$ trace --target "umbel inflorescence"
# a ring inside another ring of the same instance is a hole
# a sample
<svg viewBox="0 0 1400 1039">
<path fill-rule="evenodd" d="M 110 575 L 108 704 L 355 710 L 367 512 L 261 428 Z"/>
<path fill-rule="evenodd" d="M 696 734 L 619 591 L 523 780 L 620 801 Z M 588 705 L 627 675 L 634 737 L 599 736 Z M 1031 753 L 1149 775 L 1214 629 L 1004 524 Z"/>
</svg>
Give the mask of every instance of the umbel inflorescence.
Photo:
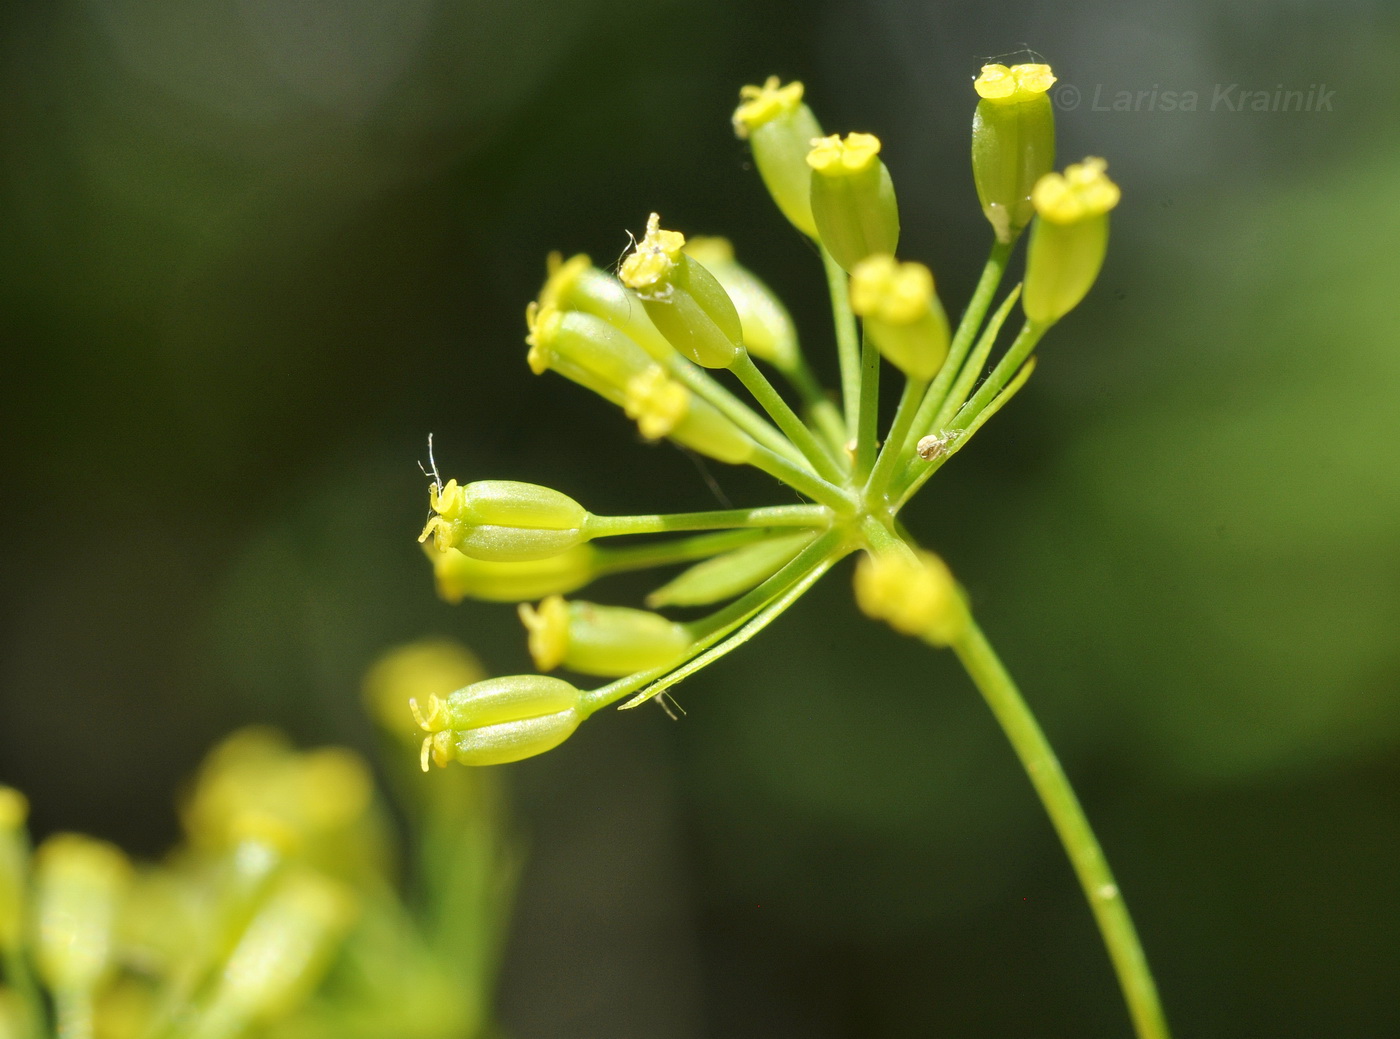
<svg viewBox="0 0 1400 1039">
<path fill-rule="evenodd" d="M 645 703 L 755 636 L 848 554 L 859 553 L 854 591 L 861 610 L 904 634 L 954 650 L 1011 742 L 1061 839 L 1100 928 L 1140 1039 L 1167 1039 L 1165 1019 L 1124 899 L 1067 778 L 1023 698 L 972 617 L 955 579 L 937 555 L 912 543 L 897 516 L 914 495 L 1030 379 L 1037 343 L 1092 287 L 1105 257 L 1109 214 L 1120 198 L 1102 159 L 1088 158 L 1056 174 L 1049 65 L 985 65 L 976 79 L 971 154 L 975 190 L 994 235 L 988 261 L 957 326 L 951 328 L 928 267 L 898 259 L 900 220 L 893 179 L 872 134 L 825 135 L 796 83 L 744 87 L 732 120 L 781 214 L 817 247 L 829 286 L 841 386 L 834 400 L 812 375 L 785 307 L 721 239 L 688 238 L 653 214 L 614 278 L 582 256 L 550 258 L 547 282 L 527 311 L 529 368 L 558 373 L 620 407 L 648 440 L 666 439 L 718 462 L 756 467 L 799 493 L 805 503 L 667 515 L 599 516 L 561 491 L 513 481 L 433 482 L 424 542 L 443 597 L 518 602 L 536 667 L 612 679 L 587 690 L 547 673 L 490 679 L 410 706 L 422 730 L 421 766 L 512 762 L 553 748 L 602 706 Z M 689 564 L 647 596 L 646 610 L 563 598 L 606 573 Z M 879 385 L 885 363 L 903 384 L 892 423 L 878 429 Z M 1029 227 L 1024 279 L 992 307 L 1014 247 Z M 1024 320 L 995 361 L 1001 331 L 1019 301 Z M 714 608 L 700 619 L 678 620 L 659 612 L 670 607 Z M 778 391 L 756 361 L 778 375 L 789 392 Z"/>
<path fill-rule="evenodd" d="M 880 140 L 871 134 L 824 135 L 798 83 L 744 87 L 733 121 L 781 213 L 820 250 L 829 283 L 842 385 L 838 407 L 811 373 L 785 307 L 760 280 L 738 263 L 726 239 L 688 238 L 653 214 L 614 278 L 581 256 L 550 258 L 548 280 L 527 313 L 530 370 L 556 372 L 621 407 L 648 441 L 663 438 L 722 463 L 757 467 L 794 489 L 811 503 L 668 515 L 601 516 L 559 491 L 512 481 L 433 484 L 430 520 L 422 533 L 443 597 L 518 601 L 536 666 L 615 679 L 590 690 L 544 675 L 497 678 L 413 708 L 425 737 L 422 762 L 494 764 L 550 750 L 600 707 L 646 701 L 754 636 L 850 552 L 863 552 L 855 577 L 856 599 L 866 613 L 935 645 L 953 645 L 967 626 L 966 607 L 951 574 L 937 556 L 912 544 L 895 518 L 926 480 L 1023 386 L 1034 368 L 1033 349 L 1048 329 L 1086 295 L 1104 259 L 1109 212 L 1120 194 L 1094 157 L 1056 174 L 1048 65 L 985 66 L 977 80 L 971 159 L 977 194 L 996 237 L 987 267 L 958 328 L 952 331 L 927 266 L 897 259 L 900 213 Z M 701 620 L 674 621 L 658 612 L 562 599 L 604 573 L 682 563 L 693 564 L 647 597 L 651 609 L 723 605 Z M 1025 278 L 986 319 L 1013 245 L 1030 225 Z M 882 357 L 903 379 L 901 398 L 890 429 L 876 429 Z M 990 357 L 1019 296 L 1025 319 L 1018 335 L 989 371 Z M 686 535 L 610 548 L 607 538 L 682 532 Z M 716 375 L 726 369 L 749 396 L 747 402 Z M 776 389 L 755 359 L 780 376 L 790 393 Z"/>
</svg>

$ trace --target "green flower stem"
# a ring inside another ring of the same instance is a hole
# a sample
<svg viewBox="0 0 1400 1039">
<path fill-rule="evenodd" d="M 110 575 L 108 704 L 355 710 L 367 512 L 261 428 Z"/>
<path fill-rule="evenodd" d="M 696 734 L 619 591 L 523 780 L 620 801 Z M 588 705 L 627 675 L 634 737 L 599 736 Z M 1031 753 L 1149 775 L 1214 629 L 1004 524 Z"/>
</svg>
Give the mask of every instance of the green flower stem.
<svg viewBox="0 0 1400 1039">
<path fill-rule="evenodd" d="M 927 391 L 912 426 L 913 433 L 920 436 L 928 430 L 975 339 L 1005 271 L 1014 243 L 995 242 L 992 247 L 979 281 L 950 343 L 949 354 L 938 374 Z"/>
<path fill-rule="evenodd" d="M 855 470 L 858 481 L 866 479 L 872 470 L 876 456 L 879 397 L 880 359 L 879 350 L 868 335 L 861 334 L 861 377 L 857 421 Z"/>
<path fill-rule="evenodd" d="M 1069 781 L 1026 702 L 980 629 L 970 619 L 965 635 L 952 646 L 1006 734 L 1049 815 L 1084 890 L 1115 969 L 1138 1039 L 1169 1039 L 1169 1033 L 1154 982 L 1128 910 L 1103 853 Z"/>
<path fill-rule="evenodd" d="M 880 452 L 865 489 L 864 497 L 867 502 L 882 501 L 890 479 L 901 462 L 904 454 L 903 446 L 915 419 L 919 405 L 928 386 L 928 380 L 907 378 L 888 437 Z"/>
<path fill-rule="evenodd" d="M 712 405 L 764 447 L 798 464 L 803 464 L 803 457 L 788 439 L 750 407 L 698 366 L 687 361 L 678 355 L 674 355 L 668 367 L 669 372 L 692 391 Z"/>
<path fill-rule="evenodd" d="M 1052 327 L 1050 323 L 1036 322 L 1028 320 L 1023 325 L 1011 346 L 973 396 L 958 412 L 952 424 L 952 428 L 967 429 L 983 409 L 987 407 L 1018 371 L 1045 333 Z"/>
<path fill-rule="evenodd" d="M 757 445 L 746 463 L 767 473 L 806 496 L 838 511 L 847 512 L 854 508 L 854 503 L 842 489 L 813 474 L 806 467 L 800 467 L 783 457 Z"/>
<path fill-rule="evenodd" d="M 845 448 L 848 437 L 844 422 L 840 412 L 828 397 L 803 357 L 799 355 L 791 367 L 782 372 L 798 392 L 802 399 L 804 407 L 813 423 L 829 445 L 838 461 L 843 465 L 849 464 Z"/>
<path fill-rule="evenodd" d="M 602 687 L 585 692 L 580 706 L 586 716 L 664 677 L 673 670 L 711 647 L 781 596 L 832 555 L 833 562 L 850 549 L 842 543 L 844 536 L 841 531 L 833 529 L 816 538 L 779 571 L 755 588 L 706 619 L 710 631 L 693 644 L 681 660 L 619 679 Z"/>
<path fill-rule="evenodd" d="M 825 445 L 822 444 L 756 366 L 746 350 L 741 350 L 736 355 L 730 369 L 808 461 L 819 475 L 831 482 L 840 483 L 845 476 Z"/>
<path fill-rule="evenodd" d="M 596 568 L 600 575 L 650 568 L 704 559 L 763 540 L 769 536 L 769 531 L 759 528 L 736 529 L 615 548 L 596 547 Z"/>
<path fill-rule="evenodd" d="M 821 250 L 831 300 L 841 378 L 843 408 L 846 420 L 846 438 L 848 442 L 856 439 L 858 433 L 856 421 L 859 410 L 860 390 L 860 351 L 854 315 L 850 305 L 848 275 L 823 246 Z"/>
<path fill-rule="evenodd" d="M 957 453 L 985 422 L 995 415 L 1019 390 L 1029 378 L 1035 367 L 1035 359 L 1031 358 L 1022 367 L 1006 388 L 983 409 L 963 428 L 954 427 L 947 430 L 945 444 L 937 456 L 928 460 L 923 469 L 918 470 L 899 493 L 895 506 L 896 510 L 902 507 L 953 454 Z"/>
<path fill-rule="evenodd" d="M 949 423 L 965 403 L 985 365 L 1007 316 L 1021 294 L 1018 286 L 1010 292 L 989 321 L 976 345 L 968 357 L 929 428 L 928 433 L 937 430 Z"/>
<path fill-rule="evenodd" d="M 85 991 L 61 990 L 54 992 L 54 1005 L 57 1024 L 57 1034 L 64 1039 L 94 1039 L 94 1011 L 91 993 Z"/>
<path fill-rule="evenodd" d="M 589 515 L 583 528 L 589 537 L 599 537 L 739 527 L 823 527 L 831 524 L 831 510 L 822 505 L 785 505 L 743 509 L 720 510 L 686 513 L 623 516 L 605 516 Z"/>
</svg>

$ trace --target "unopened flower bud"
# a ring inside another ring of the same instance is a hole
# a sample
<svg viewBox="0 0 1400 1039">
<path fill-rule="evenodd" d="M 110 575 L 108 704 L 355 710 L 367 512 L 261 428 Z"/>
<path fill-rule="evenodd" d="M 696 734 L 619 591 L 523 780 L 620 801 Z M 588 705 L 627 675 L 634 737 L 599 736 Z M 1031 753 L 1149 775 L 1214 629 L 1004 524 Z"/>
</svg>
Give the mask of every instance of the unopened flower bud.
<svg viewBox="0 0 1400 1039">
<path fill-rule="evenodd" d="M 1011 243 L 1034 215 L 1030 194 L 1037 181 L 1054 167 L 1054 112 L 1047 92 L 1056 78 L 1047 64 L 1024 64 L 1008 67 L 997 63 L 984 66 L 974 84 L 980 99 L 975 111 L 972 134 L 972 164 L 975 184 L 982 208 L 1000 242 Z"/>
<path fill-rule="evenodd" d="M 282 878 L 245 928 L 219 976 L 219 982 L 207 1014 L 209 1024 L 204 1034 L 239 1035 L 250 1025 L 279 1018 L 296 1009 L 321 980 L 334 952 L 355 918 L 355 898 L 349 888 L 315 872 L 302 869 Z"/>
<path fill-rule="evenodd" d="M 682 233 L 660 229 L 658 214 L 650 214 L 645 237 L 625 259 L 620 270 L 621 281 L 639 295 L 653 324 L 679 352 L 704 368 L 728 368 L 742 347 L 742 328 L 738 312 L 716 277 L 683 251 L 685 239 Z"/>
<path fill-rule="evenodd" d="M 1059 320 L 1082 300 L 1095 281 L 1103 263 L 1108 239 L 1108 213 L 1119 201 L 1122 192 L 1106 175 L 1106 162 L 1099 158 L 1086 158 L 1082 163 L 1069 166 L 1064 174 L 1048 173 L 1036 184 L 1032 196 L 1037 215 L 1029 243 L 1022 303 L 1027 317 L 1033 321 L 1048 324 Z"/>
<path fill-rule="evenodd" d="M 771 536 L 762 541 L 735 549 L 696 564 L 647 596 L 646 602 L 649 607 L 710 605 L 746 592 L 777 572 L 816 536 L 809 532 Z"/>
<path fill-rule="evenodd" d="M 734 259 L 733 247 L 727 239 L 719 237 L 693 237 L 687 241 L 685 252 L 698 261 L 715 276 L 735 306 L 740 318 L 744 346 L 752 356 L 757 357 L 784 371 L 791 370 L 798 362 L 796 332 L 791 318 L 786 309 L 769 287 Z"/>
<path fill-rule="evenodd" d="M 761 86 L 744 86 L 740 91 L 741 102 L 733 116 L 733 126 L 738 137 L 749 141 L 757 168 L 765 185 L 784 216 L 796 227 L 811 238 L 818 237 L 810 203 L 810 172 L 806 165 L 806 156 L 813 140 L 823 133 L 812 111 L 802 102 L 804 86 L 796 81 L 783 86 L 774 75 Z"/>
<path fill-rule="evenodd" d="M 541 486 L 515 481 L 477 481 L 463 486 L 451 479 L 445 486 L 430 488 L 430 504 L 434 513 L 419 537 L 420 544 L 432 535 L 439 550 L 453 548 L 479 559 L 506 562 L 549 558 L 587 540 L 584 528 L 588 515 L 581 505 L 562 493 Z"/>
<path fill-rule="evenodd" d="M 854 582 L 856 600 L 861 610 L 874 619 L 883 620 L 900 633 L 920 638 L 934 645 L 945 646 L 959 639 L 967 626 L 967 609 L 951 573 L 941 559 L 928 551 L 919 550 L 911 553 L 895 551 L 865 553 L 857 565 Z"/>
<path fill-rule="evenodd" d="M 694 640 L 684 626 L 655 613 L 624 607 L 604 606 L 582 601 L 567 601 L 557 595 L 544 599 L 537 608 L 522 603 L 519 608 L 520 617 L 528 632 L 530 653 L 538 670 L 549 671 L 562 666 L 579 673 L 616 678 L 664 665 L 678 659 Z"/>
<path fill-rule="evenodd" d="M 911 378 L 928 381 L 937 373 L 949 351 L 949 328 L 945 313 L 935 294 L 932 274 L 926 266 L 916 263 L 900 263 L 887 254 L 877 254 L 862 261 L 853 271 L 850 286 L 852 310 L 863 319 L 865 329 L 884 357 Z"/>
<path fill-rule="evenodd" d="M 122 897 L 130 882 L 131 868 L 124 854 L 112 844 L 75 834 L 58 834 L 45 841 L 35 853 L 34 870 L 36 921 L 36 956 L 39 975 L 54 992 L 90 993 L 109 970 L 112 958 L 113 932 Z"/>
<path fill-rule="evenodd" d="M 675 353 L 674 349 L 653 325 L 640 300 L 614 276 L 592 265 L 588 256 L 579 253 L 565 262 L 557 251 L 548 257 L 548 278 L 539 295 L 539 308 L 554 307 L 561 311 L 577 310 L 599 317 L 626 335 L 654 359 L 662 360 Z"/>
<path fill-rule="evenodd" d="M 517 675 L 490 679 L 461 688 L 446 697 L 429 696 L 423 709 L 415 698 L 408 705 L 421 728 L 429 734 L 423 741 L 421 759 L 423 769 L 427 772 L 430 761 L 444 768 L 452 759 L 468 765 L 490 765 L 515 761 L 548 751 L 569 737 L 583 719 L 580 691 L 567 681 L 543 675 Z"/>
<path fill-rule="evenodd" d="M 875 253 L 895 253 L 899 235 L 899 214 L 893 186 L 887 167 L 879 157 L 881 142 L 873 134 L 851 133 L 844 138 L 834 135 L 816 140 L 806 158 L 811 170 L 811 206 L 822 244 L 841 267 L 849 273 L 860 261 Z"/>
<path fill-rule="evenodd" d="M 430 543 L 423 546 L 433 566 L 437 590 L 440 597 L 451 604 L 468 597 L 485 601 L 518 603 L 551 594 L 567 594 L 591 582 L 598 574 L 596 550 L 590 544 L 580 544 L 549 558 L 517 562 L 500 562 L 474 559 L 454 549 L 440 550 Z"/>
</svg>

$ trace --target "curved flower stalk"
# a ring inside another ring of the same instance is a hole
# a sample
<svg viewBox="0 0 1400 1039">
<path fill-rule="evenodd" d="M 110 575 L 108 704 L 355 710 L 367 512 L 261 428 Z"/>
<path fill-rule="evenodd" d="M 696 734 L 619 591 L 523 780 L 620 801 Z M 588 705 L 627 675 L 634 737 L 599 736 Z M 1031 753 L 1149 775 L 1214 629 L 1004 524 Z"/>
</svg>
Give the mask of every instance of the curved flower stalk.
<svg viewBox="0 0 1400 1039">
<path fill-rule="evenodd" d="M 28 805 L 21 793 L 0 785 L 0 1035 L 8 1039 L 235 1039 L 275 1035 L 468 1039 L 494 1034 L 489 1000 L 515 871 L 514 857 L 502 837 L 489 774 L 462 771 L 445 783 L 425 784 L 412 759 L 418 741 L 399 710 L 405 697 L 429 699 L 479 677 L 479 666 L 453 644 L 427 643 L 401 648 L 382 659 L 367 680 L 367 699 L 386 736 L 388 766 L 408 762 L 404 803 L 419 841 L 412 903 L 396 891 L 397 856 L 367 762 L 343 747 L 296 752 L 275 730 L 248 727 L 212 749 L 180 802 L 183 839 L 160 864 L 136 863 L 109 842 L 73 833 L 53 834 L 31 851 L 26 824 Z"/>
<path fill-rule="evenodd" d="M 948 566 L 910 539 L 897 517 L 927 480 L 1027 384 L 1041 337 L 1088 294 L 1105 257 L 1109 213 L 1120 197 L 1102 159 L 1090 158 L 1055 174 L 1053 111 L 1045 93 L 1056 78 L 1047 65 L 987 66 L 977 78 L 971 149 L 974 181 L 993 239 L 987 264 L 957 327 L 951 328 L 928 267 L 897 258 L 900 224 L 895 185 L 881 141 L 869 133 L 823 136 L 798 83 L 744 87 L 733 120 L 781 214 L 818 246 L 830 291 L 841 382 L 839 408 L 814 379 L 785 308 L 759 280 L 739 266 L 730 243 L 688 238 L 652 212 L 615 278 L 580 257 L 550 259 L 548 280 L 527 313 L 530 368 L 559 374 L 622 408 L 647 440 L 667 439 L 726 464 L 753 466 L 786 484 L 809 503 L 669 515 L 599 516 L 562 492 L 503 481 L 433 484 L 425 543 L 445 598 L 518 599 L 537 667 L 614 678 L 594 688 L 536 674 L 484 681 L 412 709 L 423 731 L 422 764 L 508 762 L 553 748 L 601 707 L 644 703 L 756 636 L 847 554 L 860 553 L 854 587 L 860 609 L 899 632 L 956 652 L 1006 732 L 1069 853 L 1109 949 L 1139 1037 L 1166 1039 L 1165 1020 L 1125 903 L 1066 778 L 1022 698 L 981 633 Z M 688 563 L 647 598 L 653 611 L 679 605 L 715 607 L 707 617 L 680 622 L 656 612 L 564 599 L 607 571 Z M 882 359 L 904 383 L 893 419 L 882 437 L 877 427 Z M 992 305 L 1021 232 L 1029 228 L 1025 280 Z M 1003 327 L 1020 302 L 1022 326 L 995 361 Z M 650 537 L 612 549 L 605 540 L 618 535 Z M 787 393 L 775 386 L 755 358 L 787 384 Z"/>
</svg>

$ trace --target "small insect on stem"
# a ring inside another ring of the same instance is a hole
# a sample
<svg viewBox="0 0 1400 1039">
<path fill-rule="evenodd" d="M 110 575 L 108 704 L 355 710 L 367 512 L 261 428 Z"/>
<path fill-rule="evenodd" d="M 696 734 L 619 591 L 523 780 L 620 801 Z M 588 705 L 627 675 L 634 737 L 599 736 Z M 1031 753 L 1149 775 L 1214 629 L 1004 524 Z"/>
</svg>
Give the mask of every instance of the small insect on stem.
<svg viewBox="0 0 1400 1039">
<path fill-rule="evenodd" d="M 926 461 L 931 461 L 947 453 L 951 453 L 950 449 L 962 437 L 962 430 L 945 430 L 941 434 L 926 436 L 919 440 L 916 447 L 916 451 L 920 458 Z"/>
</svg>

